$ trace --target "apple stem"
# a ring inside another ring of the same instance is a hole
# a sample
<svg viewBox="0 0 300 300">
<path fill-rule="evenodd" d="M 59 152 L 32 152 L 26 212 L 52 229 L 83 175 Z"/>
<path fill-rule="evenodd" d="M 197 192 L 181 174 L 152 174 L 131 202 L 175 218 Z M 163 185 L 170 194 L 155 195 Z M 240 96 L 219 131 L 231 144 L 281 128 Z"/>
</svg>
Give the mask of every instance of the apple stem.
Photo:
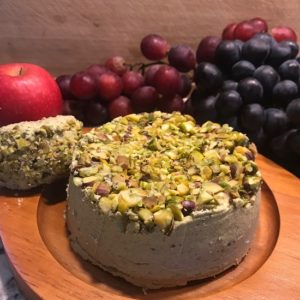
<svg viewBox="0 0 300 300">
<path fill-rule="evenodd" d="M 23 68 L 21 67 L 19 71 L 19 76 L 23 75 L 22 74 Z"/>
</svg>

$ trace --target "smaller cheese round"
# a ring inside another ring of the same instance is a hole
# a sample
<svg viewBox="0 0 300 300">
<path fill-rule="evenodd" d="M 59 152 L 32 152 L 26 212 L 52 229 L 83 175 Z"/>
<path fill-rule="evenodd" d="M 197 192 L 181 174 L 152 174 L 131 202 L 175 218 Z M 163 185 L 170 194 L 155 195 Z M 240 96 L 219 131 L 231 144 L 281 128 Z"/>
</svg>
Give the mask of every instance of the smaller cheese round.
<svg viewBox="0 0 300 300">
<path fill-rule="evenodd" d="M 71 116 L 48 117 L 38 121 L 27 121 L 8 125 L 0 128 L 0 187 L 2 186 L 10 189 L 25 190 L 33 188 L 43 184 L 50 183 L 59 178 L 68 176 L 69 168 L 72 158 L 73 149 L 78 140 L 81 136 L 82 128 L 82 123 Z"/>
</svg>

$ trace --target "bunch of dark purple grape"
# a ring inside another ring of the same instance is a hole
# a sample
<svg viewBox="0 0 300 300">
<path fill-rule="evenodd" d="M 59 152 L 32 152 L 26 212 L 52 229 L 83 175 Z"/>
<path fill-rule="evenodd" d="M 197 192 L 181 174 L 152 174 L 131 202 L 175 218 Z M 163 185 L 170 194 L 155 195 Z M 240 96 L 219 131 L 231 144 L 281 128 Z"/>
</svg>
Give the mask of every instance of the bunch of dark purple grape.
<svg viewBox="0 0 300 300">
<path fill-rule="evenodd" d="M 200 42 L 197 53 L 198 64 L 195 73 L 196 88 L 193 92 L 191 98 L 188 102 L 188 112 L 192 114 L 200 124 L 208 120 L 223 123 L 227 123 L 236 129 L 246 133 L 253 142 L 255 142 L 260 152 L 264 153 L 282 163 L 300 163 L 300 65 L 297 56 L 299 48 L 295 40 L 287 40 L 277 41 L 267 33 L 258 33 L 243 43 L 241 40 L 218 40 L 214 37 L 208 37 Z M 209 48 L 208 44 L 215 46 Z M 295 169 L 296 173 L 300 171 Z"/>
</svg>

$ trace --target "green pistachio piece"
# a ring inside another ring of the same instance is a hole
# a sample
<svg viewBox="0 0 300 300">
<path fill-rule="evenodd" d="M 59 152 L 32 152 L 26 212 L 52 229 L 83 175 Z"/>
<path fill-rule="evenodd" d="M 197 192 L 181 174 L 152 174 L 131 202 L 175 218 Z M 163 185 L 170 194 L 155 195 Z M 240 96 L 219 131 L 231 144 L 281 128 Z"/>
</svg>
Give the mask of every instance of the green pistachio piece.
<svg viewBox="0 0 300 300">
<path fill-rule="evenodd" d="M 141 208 L 138 212 L 138 215 L 140 218 L 144 223 L 148 223 L 153 221 L 153 214 L 150 210 L 145 208 Z"/>
<path fill-rule="evenodd" d="M 202 154 L 198 151 L 193 151 L 192 153 L 191 151 L 191 156 L 195 162 L 197 164 L 201 164 L 204 157 L 203 154 Z"/>
<path fill-rule="evenodd" d="M 182 221 L 184 218 L 184 216 L 182 212 L 182 204 L 180 208 L 179 205 L 173 204 L 172 204 L 168 206 L 171 210 L 173 214 L 174 218 L 174 220 L 178 221 Z"/>
<path fill-rule="evenodd" d="M 158 211 L 154 213 L 154 222 L 160 229 L 162 231 L 167 234 L 172 230 L 173 225 L 174 221 L 174 217 L 171 209 L 170 208 L 166 208 Z"/>
<path fill-rule="evenodd" d="M 78 177 L 73 177 L 73 181 L 74 185 L 78 187 L 82 185 L 83 181 L 82 182 L 82 178 Z"/>
<path fill-rule="evenodd" d="M 215 194 L 224 190 L 225 189 L 218 184 L 213 182 L 204 182 L 202 185 L 202 189 L 207 192 L 211 194 Z"/>
<path fill-rule="evenodd" d="M 216 200 L 218 204 L 228 205 L 229 203 L 230 197 L 227 193 L 223 192 L 220 192 L 214 195 L 214 199 Z"/>
<path fill-rule="evenodd" d="M 213 196 L 209 193 L 205 191 L 201 191 L 203 192 L 200 192 L 199 197 L 198 195 L 197 202 L 198 204 L 202 204 L 207 203 L 213 200 L 214 199 Z"/>
<path fill-rule="evenodd" d="M 186 122 L 181 123 L 179 127 L 183 132 L 188 133 L 194 133 L 195 131 L 195 126 L 194 122 L 190 121 L 186 121 Z"/>
<path fill-rule="evenodd" d="M 187 194 L 189 193 L 189 189 L 188 185 L 182 183 L 177 186 L 178 195 L 182 196 Z"/>
<path fill-rule="evenodd" d="M 82 183 L 85 184 L 91 183 L 96 181 L 100 179 L 99 178 L 98 176 L 90 176 L 82 178 Z"/>
<path fill-rule="evenodd" d="M 118 210 L 122 213 L 126 212 L 128 209 L 133 207 L 140 206 L 142 203 L 143 197 L 147 196 L 146 195 L 145 191 L 141 190 L 143 189 L 136 188 L 132 188 L 130 189 L 124 190 L 119 193 L 119 198 L 118 196 L 119 201 Z"/>
<path fill-rule="evenodd" d="M 92 167 L 84 167 L 79 170 L 79 176 L 82 177 L 87 177 L 97 174 L 98 170 L 98 166 L 94 166 Z"/>
<path fill-rule="evenodd" d="M 101 197 L 98 204 L 100 208 L 104 214 L 109 214 L 107 213 L 112 212 L 116 211 L 116 210 L 118 206 L 118 201 L 117 197 L 110 198 L 106 197 Z"/>
</svg>

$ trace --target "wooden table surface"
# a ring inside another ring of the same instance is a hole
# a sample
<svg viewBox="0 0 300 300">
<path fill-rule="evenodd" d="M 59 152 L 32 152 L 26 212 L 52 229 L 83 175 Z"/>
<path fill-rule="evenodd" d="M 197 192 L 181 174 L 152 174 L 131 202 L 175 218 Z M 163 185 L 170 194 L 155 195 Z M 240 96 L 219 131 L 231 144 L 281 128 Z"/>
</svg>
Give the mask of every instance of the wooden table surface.
<svg viewBox="0 0 300 300">
<path fill-rule="evenodd" d="M 265 182 L 263 204 L 261 208 L 260 227 L 258 235 L 258 245 L 254 245 L 244 262 L 235 269 L 207 283 L 197 283 L 184 288 L 169 289 L 144 295 L 142 291 L 110 275 L 104 273 L 102 282 L 96 282 L 97 278 L 86 280 L 87 269 L 79 259 L 68 248 L 64 228 L 63 212 L 64 202 L 45 208 L 41 202 L 39 191 L 32 195 L 14 195 L 5 191 L 0 191 L 0 233 L 8 256 L 12 265 L 20 287 L 24 293 L 30 299 L 91 299 L 97 297 L 105 299 L 195 299 L 200 297 L 206 297 L 210 299 L 299 299 L 300 291 L 300 237 L 299 233 L 300 215 L 300 180 L 263 156 L 258 156 L 258 162 Z M 63 200 L 64 194 L 58 195 L 57 201 Z M 58 217 L 55 207 L 59 208 Z M 80 271 L 86 274 L 75 274 Z"/>
</svg>

